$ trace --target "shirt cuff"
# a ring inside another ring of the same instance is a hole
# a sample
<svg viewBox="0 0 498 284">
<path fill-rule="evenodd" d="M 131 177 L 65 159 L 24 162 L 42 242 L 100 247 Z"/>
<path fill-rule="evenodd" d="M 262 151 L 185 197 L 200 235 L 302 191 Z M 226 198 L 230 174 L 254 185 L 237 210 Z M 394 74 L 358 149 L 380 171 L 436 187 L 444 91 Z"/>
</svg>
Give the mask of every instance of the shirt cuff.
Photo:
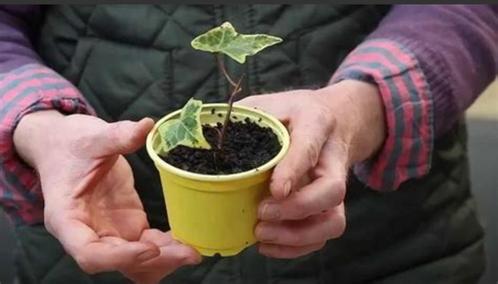
<svg viewBox="0 0 498 284">
<path fill-rule="evenodd" d="M 387 136 L 379 153 L 370 159 L 354 166 L 354 173 L 361 181 L 373 189 L 383 191 L 389 191 L 397 189 L 401 183 L 413 178 L 418 178 L 427 174 L 430 169 L 434 135 L 433 126 L 433 102 L 426 79 L 418 61 L 412 53 L 404 46 L 395 41 L 384 39 L 367 40 L 351 52 L 338 69 L 331 80 L 331 84 L 346 79 L 360 80 L 377 85 L 385 108 L 385 118 L 387 125 Z"/>
<path fill-rule="evenodd" d="M 39 183 L 35 172 L 19 158 L 15 151 L 13 140 L 14 129 L 24 115 L 36 111 L 53 109 L 65 114 L 75 113 L 94 114 L 93 110 L 76 88 L 72 84 L 52 70 L 39 64 L 29 64 L 0 75 L 0 203 L 6 212 L 16 224 L 32 224 L 43 220 L 43 201 Z"/>
</svg>

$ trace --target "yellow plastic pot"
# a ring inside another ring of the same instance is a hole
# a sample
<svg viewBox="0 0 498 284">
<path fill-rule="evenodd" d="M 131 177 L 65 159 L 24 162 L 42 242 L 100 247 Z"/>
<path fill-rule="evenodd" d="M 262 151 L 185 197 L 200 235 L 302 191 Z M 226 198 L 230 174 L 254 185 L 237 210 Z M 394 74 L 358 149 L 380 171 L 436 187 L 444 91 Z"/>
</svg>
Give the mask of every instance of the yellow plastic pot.
<svg viewBox="0 0 498 284">
<path fill-rule="evenodd" d="M 149 154 L 159 172 L 168 213 L 169 222 L 174 238 L 197 249 L 202 255 L 209 256 L 216 254 L 227 256 L 235 255 L 247 247 L 255 243 L 254 228 L 257 221 L 257 207 L 265 195 L 269 194 L 269 179 L 273 168 L 285 155 L 289 146 L 289 136 L 287 130 L 283 124 L 275 118 L 259 110 L 240 106 L 234 106 L 231 116 L 241 120 L 248 118 L 262 126 L 270 127 L 277 136 L 282 146 L 281 150 L 275 157 L 265 164 L 251 170 L 239 173 L 226 175 L 207 175 L 189 172 L 175 167 L 162 160 L 157 153 L 160 143 L 160 139 L 157 129 L 161 124 L 171 119 L 178 118 L 180 114 L 180 110 L 171 113 L 159 120 L 147 138 L 146 147 Z M 200 115 L 201 123 L 206 124 L 215 124 L 219 122 L 223 122 L 228 106 L 227 104 L 205 104 Z M 217 116 L 221 113 L 222 117 Z"/>
</svg>

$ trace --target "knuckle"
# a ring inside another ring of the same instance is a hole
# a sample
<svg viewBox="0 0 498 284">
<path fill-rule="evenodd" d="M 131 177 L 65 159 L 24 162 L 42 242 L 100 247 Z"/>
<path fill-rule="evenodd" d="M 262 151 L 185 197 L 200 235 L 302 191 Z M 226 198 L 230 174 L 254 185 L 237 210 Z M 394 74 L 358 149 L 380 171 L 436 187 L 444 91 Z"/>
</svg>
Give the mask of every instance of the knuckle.
<svg viewBox="0 0 498 284">
<path fill-rule="evenodd" d="M 308 204 L 300 199 L 299 200 L 301 201 L 296 202 L 290 207 L 291 209 L 290 214 L 289 214 L 292 219 L 295 219 L 300 220 L 305 218 L 309 216 L 309 208 Z"/>
<path fill-rule="evenodd" d="M 130 130 L 125 128 L 123 124 L 126 122 L 122 121 L 121 122 L 113 123 L 110 124 L 110 127 L 106 134 L 107 136 L 107 141 L 108 143 L 112 141 L 116 142 L 115 143 L 114 146 L 119 153 L 123 153 L 131 139 L 123 139 L 123 134 L 124 132 L 127 136 L 125 137 L 131 137 L 133 140 L 134 133 L 130 133 Z"/>
<path fill-rule="evenodd" d="M 336 234 L 336 230 L 335 225 L 334 223 L 333 225 L 331 221 L 329 221 L 326 229 L 325 240 L 327 240 L 335 238 Z"/>
<path fill-rule="evenodd" d="M 337 238 L 344 234 L 344 233 L 346 229 L 346 221 L 344 216 L 342 215 L 338 215 L 338 217 L 330 220 L 329 236 L 331 240 L 332 239 Z"/>
<path fill-rule="evenodd" d="M 125 144 L 126 149 L 135 145 L 141 144 L 144 137 L 143 136 L 140 131 L 135 131 L 131 133 L 130 139 L 126 140 L 124 144 Z"/>
<path fill-rule="evenodd" d="M 338 205 L 342 202 L 345 197 L 345 186 L 342 182 L 338 182 L 333 180 L 328 180 L 323 183 L 323 187 L 324 193 L 316 197 L 318 206 L 321 210 L 326 210 L 334 207 Z"/>
<path fill-rule="evenodd" d="M 311 139 L 307 140 L 307 142 L 304 146 L 306 150 L 306 155 L 307 161 L 311 166 L 315 166 L 317 164 L 319 157 L 321 149 L 321 146 L 317 138 L 313 139 Z"/>
<path fill-rule="evenodd" d="M 332 206 L 336 206 L 338 205 L 344 200 L 346 192 L 346 187 L 345 182 L 339 181 L 333 181 L 331 182 L 330 191 L 331 193 L 329 197 L 329 201 L 331 205 Z"/>
<path fill-rule="evenodd" d="M 340 182 L 336 188 L 336 189 L 338 193 L 338 202 L 335 204 L 338 205 L 343 202 L 346 196 L 346 187 L 345 183 L 341 182 L 341 184 Z"/>
<path fill-rule="evenodd" d="M 326 193 L 325 193 L 323 197 L 319 199 L 320 201 L 324 203 L 323 206 L 324 209 L 328 209 L 334 206 L 336 201 L 336 192 L 334 192 L 334 185 L 333 181 L 327 181 L 325 184 L 326 188 L 324 189 Z"/>
<path fill-rule="evenodd" d="M 335 213 L 329 212 L 323 216 L 321 220 L 322 232 L 322 241 L 327 241 L 331 239 L 335 239 L 341 236 L 345 232 L 346 224 L 344 217 Z"/>
</svg>

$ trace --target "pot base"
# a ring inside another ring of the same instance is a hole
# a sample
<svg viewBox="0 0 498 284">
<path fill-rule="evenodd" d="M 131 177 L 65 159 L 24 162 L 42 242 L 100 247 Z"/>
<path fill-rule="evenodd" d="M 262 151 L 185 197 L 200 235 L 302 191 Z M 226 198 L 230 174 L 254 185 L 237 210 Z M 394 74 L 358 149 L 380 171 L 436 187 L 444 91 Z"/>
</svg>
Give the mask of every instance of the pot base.
<svg viewBox="0 0 498 284">
<path fill-rule="evenodd" d="M 225 257 L 234 256 L 238 254 L 242 251 L 256 243 L 256 241 L 251 241 L 253 242 L 248 243 L 241 247 L 237 247 L 221 249 L 207 248 L 197 246 L 193 245 L 190 244 L 190 246 L 199 252 L 202 256 L 211 257 L 218 255 Z M 173 233 L 172 234 L 173 238 L 176 240 L 181 242 L 185 244 L 188 243 L 188 242 L 179 238 Z"/>
</svg>

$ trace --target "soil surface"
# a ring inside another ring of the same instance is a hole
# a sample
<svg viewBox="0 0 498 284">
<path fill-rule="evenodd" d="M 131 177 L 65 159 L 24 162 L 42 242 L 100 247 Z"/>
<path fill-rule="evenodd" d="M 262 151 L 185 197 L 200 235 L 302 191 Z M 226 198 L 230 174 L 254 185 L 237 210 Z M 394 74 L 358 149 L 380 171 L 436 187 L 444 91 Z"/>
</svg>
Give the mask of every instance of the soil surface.
<svg viewBox="0 0 498 284">
<path fill-rule="evenodd" d="M 256 168 L 264 164 L 277 155 L 281 148 L 280 144 L 277 137 L 271 129 L 267 127 L 262 127 L 248 119 L 235 122 L 230 121 L 225 135 L 225 139 L 222 151 L 217 148 L 219 134 L 223 125 L 219 123 L 215 126 L 207 125 L 203 125 L 203 132 L 206 139 L 210 144 L 213 149 L 199 149 L 179 145 L 160 158 L 168 163 L 176 167 L 190 172 L 215 175 L 222 174 L 229 174 L 241 172 Z"/>
</svg>

